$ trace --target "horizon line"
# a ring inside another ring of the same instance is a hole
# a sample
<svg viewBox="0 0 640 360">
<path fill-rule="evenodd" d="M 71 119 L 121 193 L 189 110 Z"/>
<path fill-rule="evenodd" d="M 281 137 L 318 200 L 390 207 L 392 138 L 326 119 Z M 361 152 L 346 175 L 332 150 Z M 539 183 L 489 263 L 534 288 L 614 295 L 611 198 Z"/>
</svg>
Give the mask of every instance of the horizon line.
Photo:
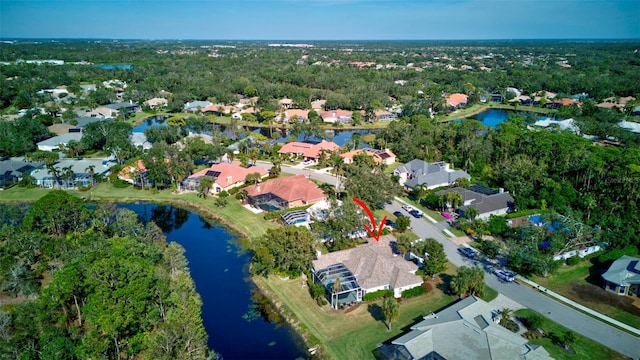
<svg viewBox="0 0 640 360">
<path fill-rule="evenodd" d="M 449 39 L 274 39 L 218 39 L 196 38 L 125 38 L 93 37 L 7 37 L 1 36 L 0 41 L 6 42 L 12 40 L 104 40 L 117 41 L 121 40 L 136 41 L 233 41 L 237 42 L 256 41 L 265 42 L 270 41 L 285 42 L 311 42 L 315 41 L 322 42 L 330 41 L 334 42 L 341 41 L 365 41 L 369 42 L 374 41 L 388 42 L 395 41 L 538 41 L 542 40 L 547 41 L 618 41 L 640 41 L 640 37 L 630 38 L 610 38 L 606 37 L 600 38 L 596 37 L 574 38 L 566 37 L 568 38 L 503 38 Z"/>
</svg>

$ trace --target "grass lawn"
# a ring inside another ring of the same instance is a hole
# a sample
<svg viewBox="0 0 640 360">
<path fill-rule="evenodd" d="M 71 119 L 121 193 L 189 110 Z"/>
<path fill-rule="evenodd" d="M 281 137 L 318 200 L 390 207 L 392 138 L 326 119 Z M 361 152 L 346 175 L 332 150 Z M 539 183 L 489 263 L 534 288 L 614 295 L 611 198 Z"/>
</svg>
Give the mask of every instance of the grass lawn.
<svg viewBox="0 0 640 360">
<path fill-rule="evenodd" d="M 528 341 L 532 344 L 542 345 L 554 359 L 587 359 L 599 360 L 601 359 L 616 360 L 628 359 L 626 357 L 602 345 L 579 334 L 575 333 L 576 337 L 576 342 L 572 346 L 576 353 L 575 355 L 569 354 L 563 349 L 561 345 L 556 345 L 547 337 L 540 339 Z M 560 336 L 568 329 L 538 314 L 543 318 L 541 328 L 548 334 L 553 333 Z M 523 317 L 527 317 L 537 313 L 528 309 L 522 309 L 515 312 L 516 316 Z"/>
<path fill-rule="evenodd" d="M 348 313 L 334 310 L 328 306 L 319 307 L 309 295 L 307 289 L 302 289 L 300 278 L 284 281 L 275 276 L 267 278 L 259 278 L 255 280 L 277 295 L 276 301 L 282 301 L 301 323 L 298 327 L 309 331 L 311 337 L 323 345 L 323 353 L 327 358 L 340 359 L 374 359 L 373 351 L 377 345 L 399 335 L 405 331 L 407 327 L 421 320 L 424 316 L 453 302 L 456 298 L 443 294 L 440 290 L 435 288 L 427 294 L 404 300 L 400 303 L 399 316 L 392 325 L 392 331 L 387 331 L 386 326 L 381 319 L 381 300 L 369 303 L 363 303 L 356 309 Z"/>
<path fill-rule="evenodd" d="M 227 206 L 219 209 L 214 203 L 215 197 L 200 198 L 194 193 L 173 194 L 171 190 L 163 190 L 154 194 L 151 190 L 140 190 L 132 187 L 116 188 L 108 183 L 103 183 L 86 192 L 70 190 L 69 191 L 87 199 L 87 201 L 101 200 L 115 202 L 134 202 L 138 201 L 163 202 L 197 210 L 203 214 L 217 219 L 251 239 L 263 236 L 267 229 L 277 227 L 277 225 L 264 220 L 263 214 L 255 214 L 244 208 L 234 197 L 230 197 Z M 34 201 L 45 195 L 49 190 L 37 188 L 29 189 L 15 187 L 8 190 L 0 191 L 0 200 L 5 201 Z"/>
<path fill-rule="evenodd" d="M 590 275 L 590 269 L 593 265 L 588 261 L 581 261 L 578 265 L 572 266 L 561 266 L 557 273 L 547 278 L 536 276 L 529 276 L 533 281 L 581 304 L 619 321 L 636 328 L 640 328 L 640 316 L 634 315 L 618 307 L 596 300 L 591 296 L 584 297 L 579 295 L 575 290 L 575 286 L 596 287 L 586 280 Z M 592 291 L 600 292 L 605 290 L 594 288 Z M 622 298 L 616 298 L 616 300 L 625 300 L 623 296 Z"/>
</svg>

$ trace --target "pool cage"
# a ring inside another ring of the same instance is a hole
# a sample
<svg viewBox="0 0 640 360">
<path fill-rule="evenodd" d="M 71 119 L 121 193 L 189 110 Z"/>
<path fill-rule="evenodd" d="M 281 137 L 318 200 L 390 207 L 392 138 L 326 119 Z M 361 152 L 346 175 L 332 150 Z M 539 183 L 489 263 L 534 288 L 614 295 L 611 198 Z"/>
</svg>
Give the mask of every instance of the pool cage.
<svg viewBox="0 0 640 360">
<path fill-rule="evenodd" d="M 249 197 L 249 202 L 254 206 L 262 209 L 266 211 L 277 211 L 288 208 L 288 202 L 270 193 L 264 193 Z"/>
<path fill-rule="evenodd" d="M 329 266 L 313 273 L 314 283 L 320 283 L 324 286 L 327 297 L 330 301 L 331 306 L 336 310 L 343 305 L 351 305 L 362 301 L 363 291 L 359 285 L 356 278 L 348 268 L 341 263 L 337 263 Z"/>
</svg>

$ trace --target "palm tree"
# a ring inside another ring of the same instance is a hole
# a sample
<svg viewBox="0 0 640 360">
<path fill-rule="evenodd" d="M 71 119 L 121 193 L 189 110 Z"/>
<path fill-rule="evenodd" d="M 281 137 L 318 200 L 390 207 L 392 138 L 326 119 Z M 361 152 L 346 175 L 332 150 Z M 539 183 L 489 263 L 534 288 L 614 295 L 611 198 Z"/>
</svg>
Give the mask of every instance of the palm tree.
<svg viewBox="0 0 640 360">
<path fill-rule="evenodd" d="M 476 208 L 472 207 L 470 207 L 466 209 L 465 212 L 467 218 L 472 221 L 477 218 L 478 214 L 479 216 L 479 212 Z"/>
<path fill-rule="evenodd" d="M 336 276 L 332 289 L 332 292 L 335 293 L 339 293 L 342 289 L 341 284 L 341 280 L 340 276 Z"/>
<path fill-rule="evenodd" d="M 343 174 L 345 165 L 344 160 L 337 151 L 330 154 L 329 163 L 333 168 L 336 175 L 336 184 L 335 188 L 336 194 L 336 198 L 338 197 L 340 190 L 340 176 Z"/>
<path fill-rule="evenodd" d="M 63 170 L 63 174 L 62 175 L 65 180 L 67 189 L 69 187 L 74 187 L 75 185 L 75 173 L 72 168 L 72 165 L 65 167 L 61 170 Z"/>
<path fill-rule="evenodd" d="M 204 176 L 199 179 L 198 192 L 198 197 L 202 197 L 206 199 L 213 184 L 213 179 L 207 176 Z"/>
<path fill-rule="evenodd" d="M 59 172 L 60 170 L 52 164 L 51 165 L 47 165 L 48 173 L 53 177 L 54 185 L 58 184 L 58 178 L 60 174 Z"/>
<path fill-rule="evenodd" d="M 399 305 L 396 299 L 392 297 L 389 297 L 384 299 L 382 307 L 383 314 L 387 324 L 387 330 L 390 331 L 392 322 L 394 320 L 398 317 L 399 313 Z"/>
<path fill-rule="evenodd" d="M 500 312 L 501 318 L 499 323 L 504 327 L 506 327 L 511 317 L 513 311 L 511 309 L 507 308 L 503 308 Z"/>
<path fill-rule="evenodd" d="M 254 147 L 252 147 L 249 151 L 249 157 L 253 163 L 253 165 L 255 165 L 259 156 L 259 152 L 258 148 Z"/>
<path fill-rule="evenodd" d="M 90 165 L 85 168 L 85 171 L 89 173 L 91 180 L 93 186 L 95 183 L 95 165 Z"/>
</svg>

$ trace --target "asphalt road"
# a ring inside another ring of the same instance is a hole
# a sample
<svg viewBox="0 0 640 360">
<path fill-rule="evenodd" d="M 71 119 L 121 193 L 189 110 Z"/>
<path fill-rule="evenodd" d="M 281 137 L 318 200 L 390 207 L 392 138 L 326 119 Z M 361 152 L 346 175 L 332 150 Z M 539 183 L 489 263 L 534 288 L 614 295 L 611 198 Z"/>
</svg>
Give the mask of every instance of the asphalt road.
<svg viewBox="0 0 640 360">
<path fill-rule="evenodd" d="M 441 231 L 433 224 L 423 218 L 416 219 L 403 210 L 398 202 L 395 201 L 384 208 L 390 212 L 401 211 L 411 218 L 412 230 L 421 238 L 434 238 L 442 244 L 450 262 L 458 266 L 481 266 L 485 271 L 485 280 L 488 285 L 502 294 L 526 307 L 539 313 L 573 331 L 634 359 L 640 359 L 640 338 L 634 336 L 575 310 L 533 289 L 515 282 L 511 283 L 502 282 L 491 272 L 492 268 L 478 260 L 472 260 L 461 255 L 457 250 L 458 246 L 443 235 Z"/>
</svg>

